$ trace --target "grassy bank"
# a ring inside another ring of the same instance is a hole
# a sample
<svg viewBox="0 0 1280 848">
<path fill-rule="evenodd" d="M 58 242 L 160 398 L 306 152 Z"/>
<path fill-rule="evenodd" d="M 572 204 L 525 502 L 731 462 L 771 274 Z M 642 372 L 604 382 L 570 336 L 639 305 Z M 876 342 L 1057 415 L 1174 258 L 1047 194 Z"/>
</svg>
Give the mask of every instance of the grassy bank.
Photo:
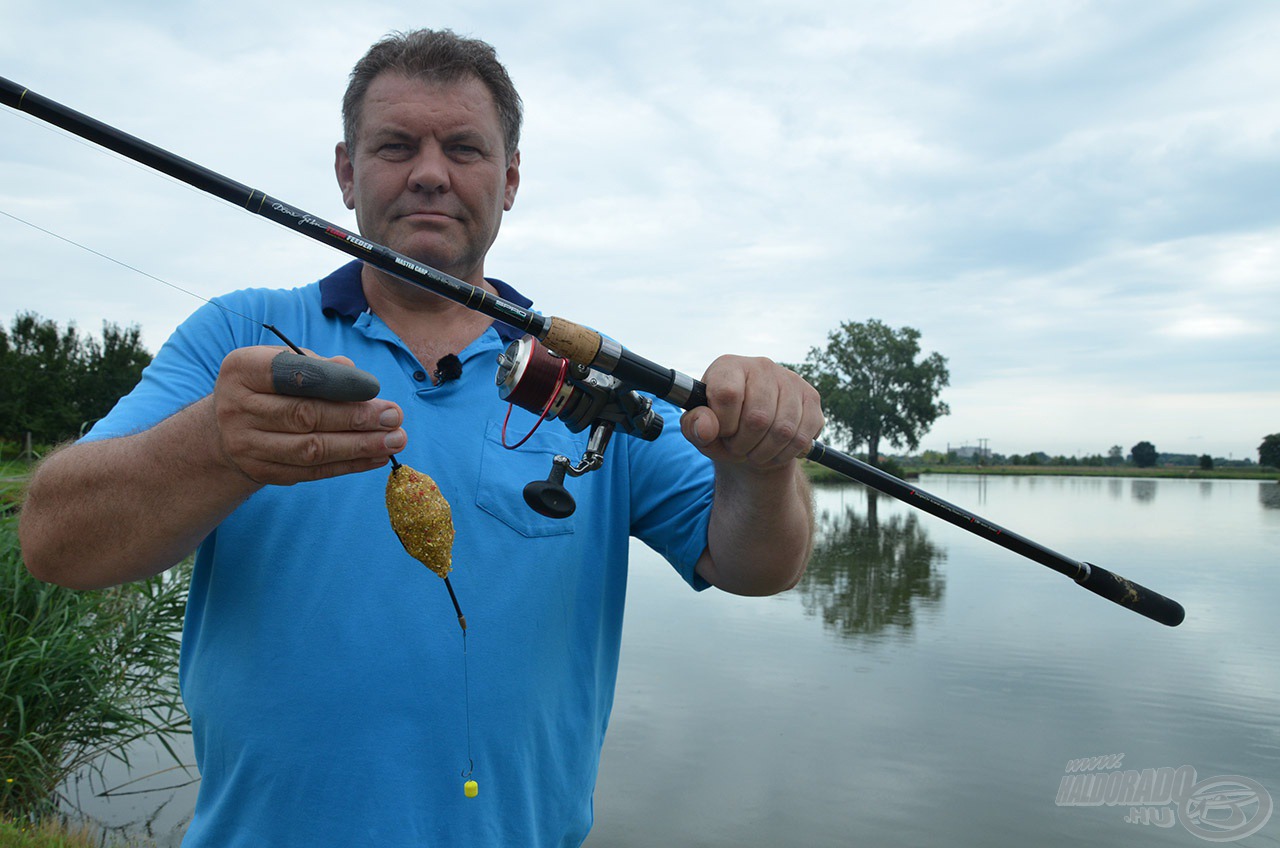
<svg viewBox="0 0 1280 848">
<path fill-rule="evenodd" d="M 1280 481 L 1280 471 L 1262 468 L 1230 468 L 1206 470 L 1190 467 L 1171 466 L 1151 468 L 1036 465 L 1002 466 L 936 465 L 932 466 L 899 466 L 907 475 L 932 474 L 957 474 L 1003 476 L 1072 476 L 1133 478 L 1168 478 L 1208 480 L 1212 479 Z M 833 482 L 847 480 L 842 475 L 806 460 L 803 464 L 810 479 L 816 482 Z M 896 470 L 890 470 L 897 476 Z"/>
<path fill-rule="evenodd" d="M 0 819 L 0 848 L 103 848 L 117 848 L 122 844 L 117 842 L 104 842 L 102 838 L 86 828 L 69 826 L 52 819 L 47 819 L 37 824 L 22 824 L 7 820 Z"/>
<path fill-rule="evenodd" d="M 1069 466 L 958 466 L 948 465 L 922 467 L 918 469 L 919 473 L 954 474 L 975 474 L 1005 476 L 1078 476 L 1103 477 L 1202 479 L 1269 480 L 1280 480 L 1280 471 L 1242 468 L 1204 469 L 1181 466 L 1172 466 L 1149 468 Z"/>
</svg>

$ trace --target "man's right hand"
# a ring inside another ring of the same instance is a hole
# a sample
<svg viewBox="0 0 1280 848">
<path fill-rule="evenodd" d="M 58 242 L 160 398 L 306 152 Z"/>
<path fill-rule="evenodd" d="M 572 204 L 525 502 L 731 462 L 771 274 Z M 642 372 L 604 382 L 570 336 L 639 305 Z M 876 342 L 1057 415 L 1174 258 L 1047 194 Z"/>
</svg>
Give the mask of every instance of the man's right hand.
<svg viewBox="0 0 1280 848">
<path fill-rule="evenodd" d="M 376 398 L 356 403 L 277 394 L 273 386 L 272 361 L 282 350 L 276 347 L 257 346 L 235 349 L 224 358 L 213 394 L 221 454 L 227 464 L 257 484 L 285 485 L 370 470 L 382 466 L 406 444 L 402 410 L 393 402 Z M 327 360 L 354 368 L 349 358 L 338 357 Z"/>
<path fill-rule="evenodd" d="M 284 485 L 378 468 L 406 443 L 400 407 L 386 400 L 343 402 L 277 394 L 273 388 L 271 361 L 281 349 L 266 346 L 237 349 L 225 357 L 213 393 L 140 433 L 67 446 L 44 459 L 34 472 L 20 516 L 19 536 L 27 568 L 39 579 L 78 589 L 99 588 L 148 577 L 178 562 L 242 502 L 267 483 Z"/>
</svg>

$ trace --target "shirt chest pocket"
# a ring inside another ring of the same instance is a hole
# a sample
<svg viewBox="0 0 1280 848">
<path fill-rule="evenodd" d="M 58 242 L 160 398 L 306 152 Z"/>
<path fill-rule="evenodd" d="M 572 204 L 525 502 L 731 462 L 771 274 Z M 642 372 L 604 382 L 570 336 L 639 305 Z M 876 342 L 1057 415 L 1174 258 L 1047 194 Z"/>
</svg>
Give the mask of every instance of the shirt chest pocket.
<svg viewBox="0 0 1280 848">
<path fill-rule="evenodd" d="M 549 518 L 534 511 L 523 499 L 523 489 L 528 483 L 547 479 L 556 454 L 568 456 L 575 464 L 585 448 L 587 434 L 581 434 L 580 441 L 556 425 L 545 425 L 522 447 L 511 451 L 502 445 L 502 423 L 490 422 L 483 443 L 476 497 L 477 507 L 496 518 L 521 535 L 532 538 L 564 535 L 575 533 L 575 515 L 562 519 Z M 516 442 L 524 434 L 517 434 L 509 438 Z"/>
</svg>

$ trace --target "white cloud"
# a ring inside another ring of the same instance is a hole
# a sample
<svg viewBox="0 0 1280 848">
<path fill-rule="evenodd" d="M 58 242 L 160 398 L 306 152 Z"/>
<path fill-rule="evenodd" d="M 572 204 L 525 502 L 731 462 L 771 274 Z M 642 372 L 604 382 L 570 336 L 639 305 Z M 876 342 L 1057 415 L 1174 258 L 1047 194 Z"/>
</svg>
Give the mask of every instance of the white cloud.
<svg viewBox="0 0 1280 848">
<path fill-rule="evenodd" d="M 1209 309 L 1195 311 L 1199 313 L 1179 318 L 1160 328 L 1158 332 L 1178 338 L 1191 339 L 1204 339 L 1231 338 L 1243 335 L 1260 334 L 1266 331 L 1266 326 L 1260 322 L 1251 321 L 1237 316 L 1213 314 Z"/>
</svg>

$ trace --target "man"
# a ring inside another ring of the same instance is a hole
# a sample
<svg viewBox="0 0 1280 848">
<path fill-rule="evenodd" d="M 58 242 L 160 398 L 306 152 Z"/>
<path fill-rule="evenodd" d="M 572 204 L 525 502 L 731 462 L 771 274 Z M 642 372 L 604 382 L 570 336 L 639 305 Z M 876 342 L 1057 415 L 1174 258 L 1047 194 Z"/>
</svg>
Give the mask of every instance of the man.
<svg viewBox="0 0 1280 848">
<path fill-rule="evenodd" d="M 766 595 L 795 585 L 811 544 L 811 506 L 796 459 L 823 425 L 816 391 L 768 360 L 722 356 L 704 374 L 710 406 L 688 412 L 655 442 L 615 438 L 603 468 L 573 482 L 579 510 L 566 521 L 536 515 L 519 498 L 523 483 L 546 476 L 552 454 L 580 455 L 586 438 L 547 424 L 521 451 L 504 451 L 500 434 L 506 409 L 492 387 L 496 355 L 513 335 L 509 328 L 357 262 L 308 287 L 240 291 L 196 312 L 163 347 L 139 387 L 81 442 L 50 457 L 35 474 L 19 526 L 26 563 L 39 578 L 85 589 L 159 574 L 199 545 L 184 632 L 180 675 L 203 779 L 188 845 L 579 845 L 590 827 L 592 792 L 616 674 L 630 534 L 661 551 L 693 587 Z M 336 147 L 336 179 L 363 235 L 512 301 L 529 303 L 509 285 L 484 276 L 484 259 L 519 188 L 520 100 L 490 46 L 445 32 L 419 31 L 379 41 L 356 66 L 344 103 L 344 141 Z M 438 580 L 401 551 L 383 510 L 384 467 L 392 453 L 435 478 L 452 506 L 456 535 L 453 578 L 469 619 L 464 643 Z M 278 353 L 261 321 L 277 324 L 315 350 L 342 353 L 381 380 L 382 396 L 359 404 L 274 395 L 268 362 Z M 428 376 L 447 353 L 459 357 L 463 373 L 450 381 Z M 459 771 L 480 780 L 480 797 L 464 799 Z M 531 428 L 533 417 L 517 409 L 512 427 Z"/>
</svg>

